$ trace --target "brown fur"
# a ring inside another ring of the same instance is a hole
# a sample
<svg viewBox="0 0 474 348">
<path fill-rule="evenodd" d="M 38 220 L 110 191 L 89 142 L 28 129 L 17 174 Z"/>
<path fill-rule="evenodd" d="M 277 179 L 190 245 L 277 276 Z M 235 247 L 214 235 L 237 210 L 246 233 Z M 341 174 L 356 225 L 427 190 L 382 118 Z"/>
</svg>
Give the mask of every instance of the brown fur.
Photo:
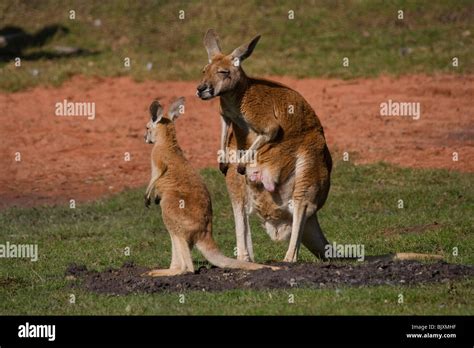
<svg viewBox="0 0 474 348">
<path fill-rule="evenodd" d="M 204 76 L 198 89 L 198 95 L 204 100 L 220 95 L 222 118 L 232 131 L 232 136 L 226 135 L 223 139 L 221 146 L 230 150 L 248 150 L 236 167 L 239 173 L 249 172 L 252 156 L 257 155 L 254 171 L 262 173 L 265 178 L 275 184 L 277 188 L 270 193 L 265 192 L 259 182 L 250 182 L 246 179 L 247 189 L 243 190 L 235 186 L 242 185 L 243 181 L 233 178 L 226 182 L 234 205 L 245 206 L 248 212 L 250 205 L 265 222 L 285 225 L 284 229 L 288 232 L 288 225 L 293 224 L 289 248 L 285 260 L 292 262 L 296 261 L 300 242 L 312 238 L 303 238 L 306 220 L 324 205 L 329 191 L 332 162 L 326 143 L 322 126 L 313 109 L 299 93 L 279 83 L 263 79 L 248 78 L 240 65 L 241 61 L 249 56 L 258 41 L 258 36 L 248 44 L 241 46 L 228 55 L 223 55 L 220 51 L 217 36 L 213 31 L 209 31 L 205 39 L 210 62 L 203 70 Z M 307 245 L 316 255 L 321 256 L 326 242 L 319 225 L 313 229 L 319 244 Z"/>
<path fill-rule="evenodd" d="M 194 271 L 191 254 L 194 244 L 211 263 L 219 267 L 239 268 L 251 270 L 263 268 L 267 266 L 248 262 L 240 261 L 225 257 L 219 250 L 212 236 L 212 207 L 209 193 L 201 177 L 196 173 L 184 155 L 177 141 L 174 120 L 178 115 L 178 107 L 184 103 L 184 99 L 180 99 L 170 107 L 169 117 L 164 117 L 161 106 L 155 101 L 150 107 L 152 119 L 147 126 L 146 141 L 154 144 L 151 155 L 152 161 L 152 177 L 146 193 L 145 201 L 147 206 L 150 204 L 153 192 L 160 202 L 163 220 L 172 240 L 172 259 L 170 268 L 149 271 L 146 275 L 155 276 L 175 275 Z"/>
</svg>

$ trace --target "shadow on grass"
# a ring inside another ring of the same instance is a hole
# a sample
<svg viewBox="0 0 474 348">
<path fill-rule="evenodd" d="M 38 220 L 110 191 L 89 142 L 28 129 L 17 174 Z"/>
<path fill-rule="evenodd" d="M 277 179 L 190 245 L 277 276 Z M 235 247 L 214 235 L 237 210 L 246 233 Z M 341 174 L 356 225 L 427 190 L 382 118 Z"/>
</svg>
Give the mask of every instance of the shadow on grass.
<svg viewBox="0 0 474 348">
<path fill-rule="evenodd" d="M 94 52 L 79 47 L 65 46 L 56 46 L 51 50 L 42 50 L 31 53 L 24 53 L 26 49 L 36 48 L 40 48 L 46 44 L 57 34 L 67 35 L 70 30 L 66 27 L 61 25 L 53 24 L 44 27 L 33 34 L 28 33 L 20 27 L 14 26 L 6 26 L 0 29 L 0 62 L 7 62 L 19 57 L 23 60 L 55 59 L 69 57 L 96 55 L 99 52 Z"/>
</svg>

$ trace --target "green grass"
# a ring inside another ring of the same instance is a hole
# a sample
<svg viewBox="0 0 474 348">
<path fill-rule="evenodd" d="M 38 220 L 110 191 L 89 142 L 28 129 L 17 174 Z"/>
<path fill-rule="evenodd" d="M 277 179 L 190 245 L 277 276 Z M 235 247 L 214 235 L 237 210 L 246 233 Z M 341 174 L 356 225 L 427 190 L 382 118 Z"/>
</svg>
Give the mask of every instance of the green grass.
<svg viewBox="0 0 474 348">
<path fill-rule="evenodd" d="M 363 288 L 320 289 L 301 289 L 261 291 L 237 290 L 219 293 L 186 292 L 186 304 L 181 304 L 176 293 L 145 295 L 110 296 L 93 294 L 71 287 L 64 275 L 68 265 L 73 262 L 86 265 L 90 269 L 102 270 L 111 267 L 119 267 L 129 259 L 142 266 L 168 266 L 171 254 L 169 237 L 162 223 L 158 206 L 150 210 L 143 207 L 143 189 L 128 191 L 108 199 L 86 204 L 80 204 L 74 209 L 63 207 L 13 208 L 0 212 L 0 243 L 38 243 L 40 259 L 36 262 L 23 259 L 0 259 L 0 314 L 264 314 L 474 314 L 473 279 L 453 283 L 405 287 L 382 286 Z M 357 166 L 341 162 L 336 165 L 329 200 L 320 213 L 320 222 L 330 240 L 340 243 L 363 243 L 367 254 L 375 255 L 397 251 L 440 253 L 451 263 L 474 264 L 474 198 L 473 175 L 439 170 L 422 170 L 404 169 L 384 164 Z M 235 239 L 232 214 L 222 175 L 216 171 L 208 169 L 202 172 L 212 195 L 214 211 L 214 236 L 225 254 L 232 255 Z M 252 229 L 257 261 L 283 259 L 287 244 L 272 243 L 257 221 L 252 220 Z M 417 234 L 401 233 L 404 227 L 435 223 L 440 227 Z M 308 251 L 302 250 L 301 261 L 316 261 Z M 69 304 L 68 300 L 71 293 L 76 294 L 76 305 Z M 397 304 L 399 293 L 404 294 L 405 304 Z M 202 256 L 195 252 L 195 263 L 204 262 Z M 295 304 L 288 304 L 289 292 L 295 296 Z M 124 247 L 131 247 L 131 256 L 124 256 Z M 397 208 L 398 198 L 404 201 L 404 209 Z M 452 251 L 455 246 L 459 249 L 459 256 L 453 256 Z"/>
<path fill-rule="evenodd" d="M 48 60 L 23 61 L 22 68 L 15 68 L 12 62 L 0 63 L 0 89 L 14 91 L 39 84 L 57 85 L 75 74 L 108 76 L 131 75 L 137 80 L 150 79 L 158 80 L 199 79 L 202 67 L 208 59 L 201 41 L 207 28 L 213 27 L 221 34 L 223 50 L 229 52 L 258 33 L 264 35 L 253 55 L 245 64 L 247 71 L 256 75 L 290 75 L 298 77 L 324 76 L 350 78 L 383 74 L 430 73 L 438 72 L 453 73 L 472 73 L 474 69 L 474 1 L 423 1 L 419 0 L 401 1 L 271 1 L 257 0 L 235 1 L 228 0 L 202 1 L 59 1 L 49 0 L 20 2 L 11 0 L 0 2 L 0 22 L 4 25 L 16 25 L 31 33 L 51 24 L 62 24 L 71 31 L 67 34 L 58 34 L 43 47 L 28 49 L 25 54 L 41 51 L 51 52 L 56 45 L 70 45 L 97 52 L 96 55 Z M 132 65 L 130 69 L 123 68 L 124 57 L 131 57 Z M 459 57 L 459 68 L 452 68 L 452 57 Z M 344 68 L 341 61 L 345 57 L 350 58 L 350 66 Z M 71 21 L 68 17 L 70 10 L 76 10 L 76 19 Z M 404 20 L 397 20 L 398 10 L 404 10 Z M 148 62 L 154 63 L 150 72 L 145 68 Z M 294 19 L 290 20 L 287 13 L 294 10 Z M 179 19 L 180 10 L 184 11 L 185 19 Z M 101 26 L 94 26 L 95 19 L 100 19 Z M 38 76 L 31 75 L 34 69 L 38 70 Z"/>
</svg>

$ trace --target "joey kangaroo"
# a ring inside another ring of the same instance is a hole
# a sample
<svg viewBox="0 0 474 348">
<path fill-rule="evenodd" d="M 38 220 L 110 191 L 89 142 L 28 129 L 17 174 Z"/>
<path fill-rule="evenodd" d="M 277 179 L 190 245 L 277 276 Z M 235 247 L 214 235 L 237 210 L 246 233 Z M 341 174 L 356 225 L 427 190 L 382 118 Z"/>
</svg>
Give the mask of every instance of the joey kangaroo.
<svg viewBox="0 0 474 348">
<path fill-rule="evenodd" d="M 254 211 L 263 221 L 266 231 L 273 240 L 289 240 L 289 246 L 283 261 L 296 263 L 301 243 L 319 258 L 326 259 L 325 252 L 329 244 L 319 224 L 316 213 L 324 205 L 329 192 L 332 161 L 326 142 L 322 125 L 309 103 L 297 92 L 282 84 L 264 79 L 248 77 L 240 64 L 251 55 L 260 38 L 258 35 L 248 43 L 237 48 L 228 55 L 222 53 L 218 37 L 214 29 L 208 29 L 203 42 L 208 54 L 208 63 L 202 70 L 203 76 L 196 92 L 197 96 L 205 101 L 219 96 L 222 122 L 220 152 L 244 151 L 244 155 L 235 163 L 219 163 L 220 169 L 226 176 L 226 185 L 231 199 L 235 222 L 238 256 L 239 260 L 253 260 L 254 256 L 248 216 Z M 436 255 L 397 253 L 388 257 L 395 259 L 437 258 Z"/>
<path fill-rule="evenodd" d="M 235 268 L 253 270 L 269 267 L 264 265 L 228 258 L 221 253 L 212 236 L 212 209 L 210 196 L 202 179 L 194 170 L 185 157 L 177 141 L 174 122 L 184 109 L 184 98 L 180 97 L 170 107 L 166 118 L 163 109 L 159 102 L 155 100 L 150 106 L 151 119 L 146 126 L 145 141 L 154 145 L 152 150 L 151 159 L 152 170 L 151 179 L 145 194 L 145 205 L 149 206 L 153 197 L 160 204 L 164 223 L 170 235 L 172 244 L 172 257 L 170 269 L 156 269 L 145 274 L 149 276 L 167 276 L 195 272 L 191 256 L 191 250 L 195 244 L 207 260 L 214 265 L 223 268 Z M 279 267 L 270 267 L 275 270 Z"/>
</svg>

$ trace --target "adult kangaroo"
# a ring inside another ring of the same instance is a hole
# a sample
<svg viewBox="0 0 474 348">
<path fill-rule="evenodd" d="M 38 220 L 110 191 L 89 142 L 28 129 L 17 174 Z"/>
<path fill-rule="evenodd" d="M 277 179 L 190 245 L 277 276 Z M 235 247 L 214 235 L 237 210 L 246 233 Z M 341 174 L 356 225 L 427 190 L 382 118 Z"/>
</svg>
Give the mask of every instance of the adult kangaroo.
<svg viewBox="0 0 474 348">
<path fill-rule="evenodd" d="M 238 259 L 249 261 L 254 259 L 248 216 L 254 211 L 262 219 L 267 232 L 273 240 L 289 240 L 289 246 L 284 261 L 296 263 L 301 242 L 317 257 L 325 258 L 325 248 L 328 243 L 319 225 L 316 213 L 324 205 L 329 191 L 332 162 L 321 123 L 309 103 L 297 92 L 288 87 L 273 81 L 248 77 L 240 64 L 252 54 L 260 36 L 241 46 L 228 55 L 222 53 L 217 34 L 211 28 L 205 35 L 204 43 L 208 54 L 209 62 L 203 69 L 203 77 L 196 94 L 202 99 L 206 100 L 219 96 L 222 116 L 221 153 L 228 154 L 233 151 L 244 153 L 237 161 L 220 163 L 220 168 L 226 175 L 226 184 L 231 198 L 236 228 Z"/>
</svg>

